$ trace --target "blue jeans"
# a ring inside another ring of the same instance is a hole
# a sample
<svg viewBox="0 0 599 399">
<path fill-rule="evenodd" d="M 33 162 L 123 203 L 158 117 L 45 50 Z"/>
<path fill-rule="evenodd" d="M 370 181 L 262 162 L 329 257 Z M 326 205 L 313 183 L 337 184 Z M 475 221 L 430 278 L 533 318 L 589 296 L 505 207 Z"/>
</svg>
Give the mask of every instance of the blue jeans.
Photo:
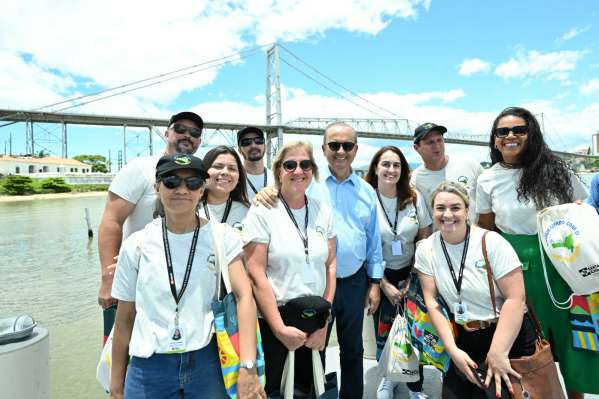
<svg viewBox="0 0 599 399">
<path fill-rule="evenodd" d="M 336 321 L 336 329 L 340 352 L 341 380 L 339 398 L 344 399 L 354 398 L 362 399 L 363 393 L 363 346 L 362 333 L 364 314 L 364 305 L 368 287 L 367 273 L 363 266 L 356 273 L 349 277 L 336 279 L 336 290 L 332 307 L 332 316 Z M 329 326 L 327 341 L 331 331 L 332 321 Z"/>
<path fill-rule="evenodd" d="M 228 399 L 224 386 L 216 342 L 214 336 L 208 345 L 198 350 L 175 354 L 155 354 L 148 358 L 132 357 L 125 381 L 125 399 L 174 399 L 187 398 Z"/>
</svg>

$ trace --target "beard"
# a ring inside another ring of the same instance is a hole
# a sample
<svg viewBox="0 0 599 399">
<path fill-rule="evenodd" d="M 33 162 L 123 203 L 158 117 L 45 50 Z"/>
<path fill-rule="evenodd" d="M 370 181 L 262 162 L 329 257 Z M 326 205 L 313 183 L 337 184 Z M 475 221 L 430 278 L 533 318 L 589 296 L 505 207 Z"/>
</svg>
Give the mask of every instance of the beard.
<svg viewBox="0 0 599 399">
<path fill-rule="evenodd" d="M 258 150 L 254 151 L 250 151 L 248 154 L 247 158 L 249 161 L 253 161 L 253 162 L 262 160 L 264 156 L 264 152 L 260 151 L 261 150 Z"/>
<path fill-rule="evenodd" d="M 196 152 L 197 147 L 194 147 L 193 143 L 190 141 L 186 139 L 180 139 L 182 140 L 178 140 L 176 143 L 172 143 L 168 144 L 178 153 L 188 154 L 190 155 Z"/>
</svg>

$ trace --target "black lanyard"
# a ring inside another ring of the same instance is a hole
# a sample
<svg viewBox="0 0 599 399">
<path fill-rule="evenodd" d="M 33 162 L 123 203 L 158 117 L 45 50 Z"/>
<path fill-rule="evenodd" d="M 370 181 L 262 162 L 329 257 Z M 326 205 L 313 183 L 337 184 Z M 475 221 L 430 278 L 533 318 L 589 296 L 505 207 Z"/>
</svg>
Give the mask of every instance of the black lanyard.
<svg viewBox="0 0 599 399">
<path fill-rule="evenodd" d="M 194 231 L 190 250 L 187 263 L 183 281 L 178 295 L 176 290 L 175 279 L 173 268 L 172 261 L 168 239 L 166 223 L 166 218 L 162 218 L 162 229 L 163 239 L 169 283 L 171 292 L 176 304 L 175 324 L 178 325 L 178 305 L 187 287 L 195 254 L 195 250 L 198 238 L 200 226 L 200 223 L 198 219 L 198 224 Z"/>
<path fill-rule="evenodd" d="M 398 222 L 399 206 L 399 201 L 400 200 L 396 199 L 396 205 L 395 220 L 393 225 L 392 225 L 388 215 L 382 201 L 380 194 L 378 190 L 376 190 L 376 193 L 380 204 L 386 219 L 395 237 L 397 237 L 397 226 Z"/>
<path fill-rule="evenodd" d="M 249 178 L 248 176 L 246 179 L 246 180 L 254 193 L 257 194 L 258 191 L 252 183 Z M 265 167 L 263 175 L 263 186 L 262 188 L 267 186 L 267 171 Z"/>
<path fill-rule="evenodd" d="M 223 216 L 221 220 L 221 223 L 226 223 L 229 214 L 231 209 L 232 203 L 232 199 L 229 195 L 229 197 L 226 204 L 225 209 Z M 203 200 L 203 206 L 205 214 L 207 219 L 210 220 L 210 218 L 207 200 Z"/>
<path fill-rule="evenodd" d="M 465 264 L 468 248 L 470 232 L 470 227 L 468 224 L 464 243 L 464 247 L 463 249 L 458 278 L 456 278 L 455 272 L 453 268 L 451 260 L 449 255 L 444 241 L 440 233 L 439 235 L 441 244 L 453 281 L 458 293 L 459 301 L 461 304 L 461 289 Z"/>
<path fill-rule="evenodd" d="M 305 205 L 305 237 L 302 232 L 291 210 L 279 191 L 278 195 L 288 214 L 296 228 L 304 247 L 305 256 L 307 265 L 309 262 L 309 258 L 308 235 L 308 224 L 309 220 L 308 207 L 308 201 L 306 195 L 304 195 Z"/>
</svg>

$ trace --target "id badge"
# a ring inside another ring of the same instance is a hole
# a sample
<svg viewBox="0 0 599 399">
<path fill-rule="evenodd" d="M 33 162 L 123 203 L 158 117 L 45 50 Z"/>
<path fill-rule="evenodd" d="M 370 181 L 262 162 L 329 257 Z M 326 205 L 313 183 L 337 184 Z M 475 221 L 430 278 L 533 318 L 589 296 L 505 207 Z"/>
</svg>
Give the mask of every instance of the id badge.
<svg viewBox="0 0 599 399">
<path fill-rule="evenodd" d="M 179 324 L 172 327 L 169 331 L 169 336 L 168 353 L 177 353 L 184 352 L 186 347 L 186 336 L 185 329 L 183 325 Z"/>
<path fill-rule="evenodd" d="M 316 283 L 316 274 L 313 265 L 309 263 L 308 263 L 304 265 L 303 270 L 303 280 L 305 284 L 312 284 Z"/>
<path fill-rule="evenodd" d="M 458 303 L 454 303 L 453 305 L 453 309 L 454 317 L 456 322 L 467 322 L 468 320 L 468 305 L 466 304 Z"/>
<path fill-rule="evenodd" d="M 398 256 L 403 255 L 402 245 L 401 241 L 397 240 L 393 240 L 391 243 L 392 255 L 394 256 Z"/>
</svg>

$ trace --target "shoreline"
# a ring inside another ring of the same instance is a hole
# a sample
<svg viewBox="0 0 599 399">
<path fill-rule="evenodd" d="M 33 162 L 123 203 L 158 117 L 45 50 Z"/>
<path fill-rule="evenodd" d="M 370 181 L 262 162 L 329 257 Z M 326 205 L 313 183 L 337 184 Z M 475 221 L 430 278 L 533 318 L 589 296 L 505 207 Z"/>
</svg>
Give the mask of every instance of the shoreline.
<svg viewBox="0 0 599 399">
<path fill-rule="evenodd" d="M 37 194 L 20 196 L 16 196 L 0 195 L 0 203 L 22 202 L 38 200 L 60 199 L 71 198 L 79 198 L 101 196 L 106 196 L 108 191 L 89 191 L 91 192 L 67 193 L 59 193 Z"/>
</svg>

